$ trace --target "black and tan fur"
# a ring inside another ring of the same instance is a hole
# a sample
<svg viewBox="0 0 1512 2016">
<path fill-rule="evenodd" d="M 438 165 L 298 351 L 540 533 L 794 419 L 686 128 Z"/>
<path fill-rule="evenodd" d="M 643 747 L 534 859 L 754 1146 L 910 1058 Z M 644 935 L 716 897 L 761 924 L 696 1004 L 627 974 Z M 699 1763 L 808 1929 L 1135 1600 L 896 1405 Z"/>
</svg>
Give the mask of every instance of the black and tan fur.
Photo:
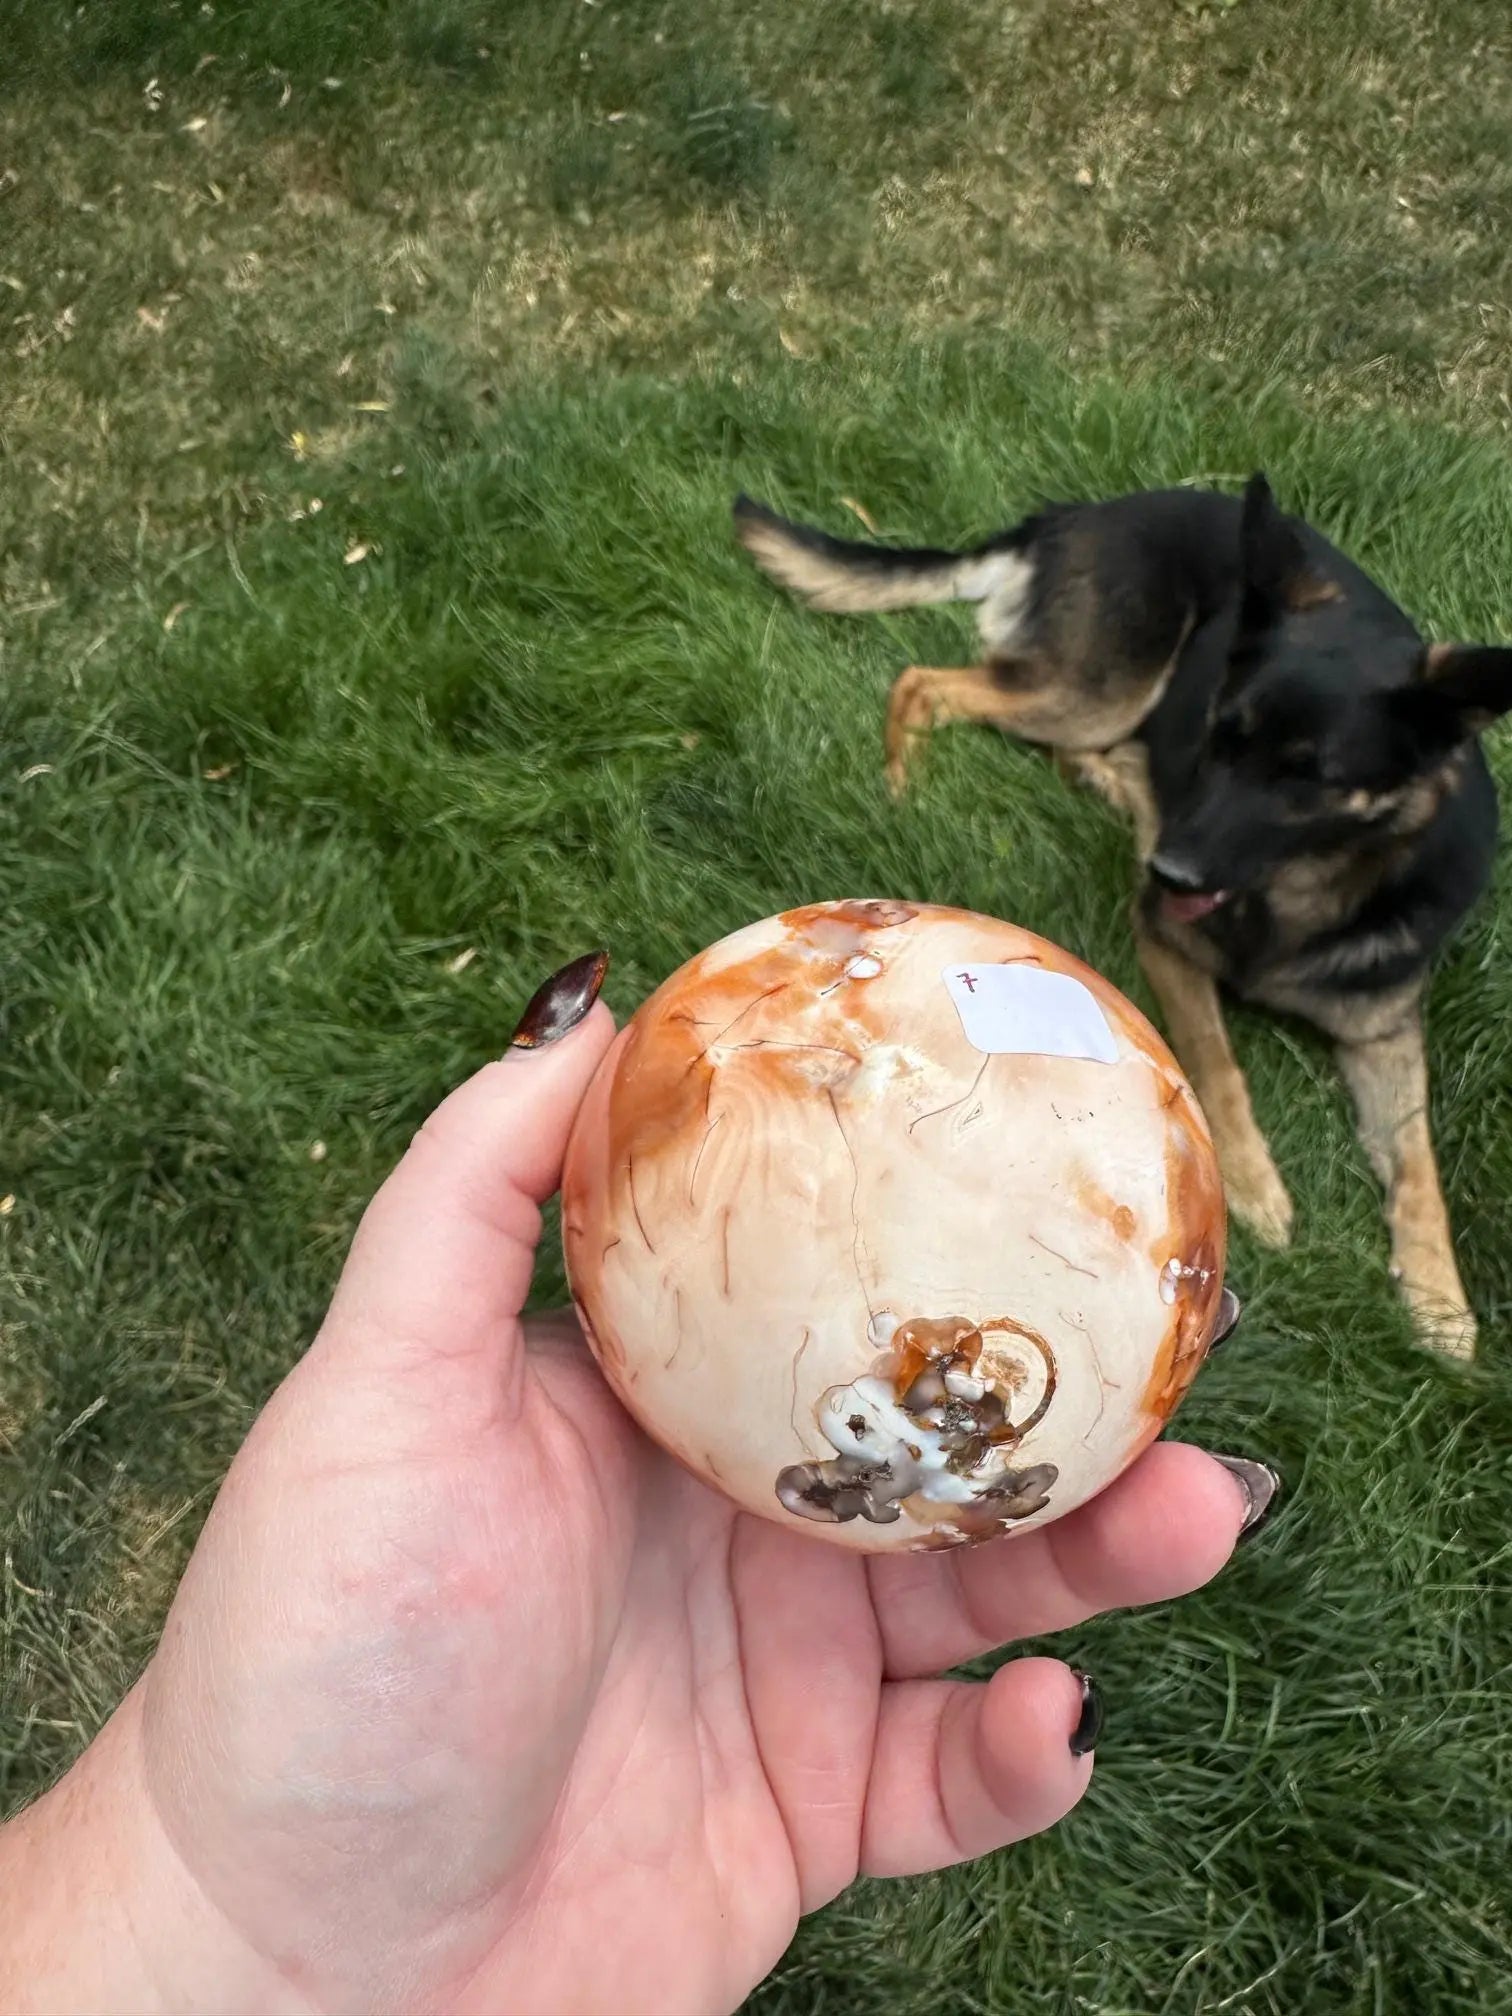
<svg viewBox="0 0 1512 2016">
<path fill-rule="evenodd" d="M 887 781 L 899 793 L 923 735 L 952 720 L 987 723 L 1053 750 L 1063 769 L 1104 794 L 1130 817 L 1143 873 L 1134 921 L 1142 964 L 1214 1132 L 1232 1210 L 1265 1241 L 1286 1244 L 1294 1208 L 1260 1131 L 1221 1016 L 1219 988 L 1311 1022 L 1334 1039 L 1368 1156 L 1385 1189 L 1395 1272 L 1426 1340 L 1450 1355 L 1472 1356 L 1476 1327 L 1459 1275 L 1429 1132 L 1421 1003 L 1431 959 L 1485 889 L 1494 853 L 1498 807 L 1477 733 L 1512 704 L 1512 649 L 1430 646 L 1381 589 L 1310 526 L 1279 511 L 1263 475 L 1239 498 L 1191 488 L 1050 508 L 967 553 L 842 541 L 739 499 L 737 535 L 760 568 L 819 610 L 859 613 L 951 600 L 976 602 L 982 662 L 967 668 L 908 667 L 892 687 L 885 728 Z"/>
</svg>

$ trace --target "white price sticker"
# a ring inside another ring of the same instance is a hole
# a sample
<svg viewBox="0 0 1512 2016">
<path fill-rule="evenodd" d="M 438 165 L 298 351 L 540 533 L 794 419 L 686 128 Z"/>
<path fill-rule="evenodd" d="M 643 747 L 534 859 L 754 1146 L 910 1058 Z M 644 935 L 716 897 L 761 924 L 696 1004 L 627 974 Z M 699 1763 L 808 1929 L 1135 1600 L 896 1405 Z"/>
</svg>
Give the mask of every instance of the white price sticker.
<svg viewBox="0 0 1512 2016">
<path fill-rule="evenodd" d="M 986 1054 L 1034 1054 L 1110 1063 L 1118 1062 L 1119 1050 L 1105 1015 L 1090 990 L 1076 978 L 1024 964 L 964 964 L 943 968 L 942 978 L 957 1009 L 968 1042 Z"/>
</svg>

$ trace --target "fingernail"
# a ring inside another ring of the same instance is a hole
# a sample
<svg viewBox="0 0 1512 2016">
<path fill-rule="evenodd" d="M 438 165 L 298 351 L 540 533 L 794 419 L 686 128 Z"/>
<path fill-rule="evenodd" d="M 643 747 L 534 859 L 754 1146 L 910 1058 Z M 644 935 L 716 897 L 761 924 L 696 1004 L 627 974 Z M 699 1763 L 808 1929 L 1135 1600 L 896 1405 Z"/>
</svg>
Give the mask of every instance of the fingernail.
<svg viewBox="0 0 1512 2016">
<path fill-rule="evenodd" d="M 583 1020 L 600 993 L 609 965 L 609 954 L 601 949 L 572 961 L 550 977 L 534 994 L 524 1010 L 508 1048 L 530 1050 L 542 1048 L 561 1039 Z"/>
<path fill-rule="evenodd" d="M 1101 1694 L 1094 1679 L 1084 1671 L 1072 1669 L 1081 1690 L 1081 1702 L 1079 1719 L 1069 1739 L 1069 1748 L 1073 1758 L 1080 1758 L 1094 1749 L 1103 1725 L 1104 1713 Z"/>
<path fill-rule="evenodd" d="M 1251 1538 L 1269 1519 L 1279 1499 L 1281 1488 L 1281 1479 L 1278 1472 L 1270 1466 L 1250 1459 L 1213 1452 L 1217 1460 L 1235 1477 L 1245 1495 L 1248 1508 L 1238 1536 L 1240 1543 Z"/>
<path fill-rule="evenodd" d="M 1217 1349 L 1229 1339 L 1239 1323 L 1242 1313 L 1242 1305 L 1232 1289 L 1225 1286 L 1221 1293 L 1214 1329 L 1208 1348 L 1210 1352 Z"/>
</svg>

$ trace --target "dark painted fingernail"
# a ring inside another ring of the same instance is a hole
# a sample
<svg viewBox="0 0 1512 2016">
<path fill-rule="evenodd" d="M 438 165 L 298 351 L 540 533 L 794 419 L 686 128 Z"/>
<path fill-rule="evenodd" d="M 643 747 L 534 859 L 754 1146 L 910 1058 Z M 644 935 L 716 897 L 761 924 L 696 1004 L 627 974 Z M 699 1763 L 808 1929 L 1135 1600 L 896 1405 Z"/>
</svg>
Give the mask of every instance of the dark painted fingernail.
<svg viewBox="0 0 1512 2016">
<path fill-rule="evenodd" d="M 1242 1305 L 1232 1289 L 1225 1286 L 1221 1293 L 1214 1329 L 1209 1345 L 1209 1351 L 1215 1350 L 1227 1341 L 1237 1327 L 1242 1314 Z"/>
<path fill-rule="evenodd" d="M 1078 1722 L 1069 1739 L 1069 1748 L 1073 1758 L 1080 1758 L 1094 1749 L 1103 1726 L 1104 1716 L 1102 1697 L 1095 1681 L 1084 1671 L 1073 1669 L 1073 1675 L 1081 1688 L 1081 1704 Z"/>
<path fill-rule="evenodd" d="M 528 1003 L 508 1046 L 512 1049 L 535 1050 L 560 1040 L 584 1019 L 601 991 L 609 964 L 609 954 L 601 949 L 570 962 L 544 982 Z"/>
<path fill-rule="evenodd" d="M 1267 1521 L 1278 1503 L 1281 1491 L 1281 1480 L 1278 1472 L 1270 1466 L 1250 1459 L 1213 1452 L 1217 1460 L 1235 1477 L 1245 1495 L 1248 1508 L 1238 1536 L 1240 1543 L 1254 1536 Z"/>
</svg>

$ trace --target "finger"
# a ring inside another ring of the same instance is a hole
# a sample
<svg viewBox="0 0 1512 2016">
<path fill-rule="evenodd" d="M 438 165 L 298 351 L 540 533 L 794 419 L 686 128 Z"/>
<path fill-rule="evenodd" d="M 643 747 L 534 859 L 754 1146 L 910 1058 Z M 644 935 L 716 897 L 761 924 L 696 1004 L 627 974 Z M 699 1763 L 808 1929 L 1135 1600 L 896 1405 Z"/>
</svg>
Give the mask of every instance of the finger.
<svg viewBox="0 0 1512 2016">
<path fill-rule="evenodd" d="M 862 1833 L 861 1872 L 875 1877 L 914 1875 L 981 1856 L 1054 1825 L 1077 1803 L 1091 1776 L 1091 1757 L 1074 1755 L 1070 1743 L 1084 1712 L 1082 1684 L 1067 1666 L 1036 1657 L 1003 1668 L 987 1683 L 907 1681 L 884 1686 Z"/>
<path fill-rule="evenodd" d="M 496 1353 L 500 1325 L 517 1316 L 528 1293 L 544 1202 L 557 1188 L 571 1125 L 595 1070 L 614 1036 L 609 1010 L 597 1003 L 571 1032 L 543 1048 L 514 1052 L 488 1065 L 450 1095 L 427 1120 L 364 1214 L 333 1305 L 328 1328 L 363 1337 L 370 1351 L 376 1338 L 404 1356 L 464 1355 L 483 1346 Z"/>
<path fill-rule="evenodd" d="M 1106 1610 L 1170 1600 L 1205 1584 L 1227 1563 L 1249 1507 L 1241 1488 L 1218 1461 L 1188 1444 L 1157 1443 L 1112 1485 L 1082 1507 L 1045 1527 L 969 1549 L 871 1558 L 869 1568 L 886 1669 L 894 1679 L 938 1672 L 1010 1641 L 1062 1631 Z"/>
</svg>

